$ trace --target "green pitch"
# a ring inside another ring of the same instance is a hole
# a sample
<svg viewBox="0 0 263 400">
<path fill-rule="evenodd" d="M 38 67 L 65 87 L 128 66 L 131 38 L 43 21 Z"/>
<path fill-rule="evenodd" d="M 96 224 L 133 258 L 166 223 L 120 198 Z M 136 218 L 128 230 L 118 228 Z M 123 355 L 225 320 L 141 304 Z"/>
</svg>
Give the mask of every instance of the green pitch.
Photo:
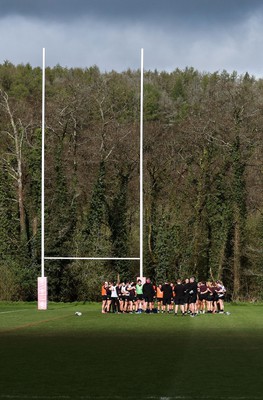
<svg viewBox="0 0 263 400">
<path fill-rule="evenodd" d="M 133 399 L 167 399 L 248 400 L 263 399 L 262 377 L 263 365 L 263 305 L 227 305 L 226 309 L 232 315 L 201 315 L 194 318 L 160 314 L 146 315 L 125 315 L 101 314 L 99 304 L 77 305 L 49 304 L 48 311 L 37 311 L 36 304 L 12 304 L 0 303 L 0 355 L 1 363 L 0 386 L 0 399 L 92 399 L 96 400 Z M 82 317 L 75 316 L 76 311 L 82 311 Z"/>
</svg>

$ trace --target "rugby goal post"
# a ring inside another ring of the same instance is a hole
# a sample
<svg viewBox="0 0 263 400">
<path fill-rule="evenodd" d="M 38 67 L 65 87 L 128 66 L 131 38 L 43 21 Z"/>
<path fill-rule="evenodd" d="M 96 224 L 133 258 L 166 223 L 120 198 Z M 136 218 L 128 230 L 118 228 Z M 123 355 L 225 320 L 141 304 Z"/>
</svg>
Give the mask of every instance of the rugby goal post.
<svg viewBox="0 0 263 400">
<path fill-rule="evenodd" d="M 45 187 L 44 183 L 45 177 L 45 154 L 44 150 L 45 140 L 45 48 L 43 48 L 42 53 L 42 133 L 42 140 L 41 163 L 41 277 L 38 278 L 38 310 L 46 310 L 47 308 L 48 295 L 47 282 L 47 278 L 45 277 L 44 264 L 45 258 L 44 233 L 45 227 L 44 222 L 45 224 L 44 213 L 44 198 L 45 190 L 44 192 Z"/>
<path fill-rule="evenodd" d="M 48 294 L 47 277 L 45 277 L 45 260 L 99 260 L 103 261 L 108 260 L 140 260 L 140 273 L 139 275 L 144 282 L 145 278 L 143 276 L 143 199 L 143 88 L 144 66 L 144 51 L 142 47 L 141 52 L 141 67 L 140 90 L 140 231 L 140 257 L 63 257 L 45 257 L 45 242 L 44 244 L 45 234 L 44 201 L 45 193 L 45 152 L 44 148 L 45 144 L 45 67 L 45 63 L 46 55 L 45 48 L 43 48 L 42 53 L 42 143 L 41 166 L 41 275 L 38 279 L 38 310 L 47 310 L 48 302 Z"/>
</svg>

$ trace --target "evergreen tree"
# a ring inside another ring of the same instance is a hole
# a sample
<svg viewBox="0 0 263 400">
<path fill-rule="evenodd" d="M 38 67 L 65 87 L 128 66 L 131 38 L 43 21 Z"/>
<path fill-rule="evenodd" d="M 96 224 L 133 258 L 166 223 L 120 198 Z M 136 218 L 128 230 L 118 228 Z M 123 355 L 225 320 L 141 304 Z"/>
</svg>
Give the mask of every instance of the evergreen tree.
<svg viewBox="0 0 263 400">
<path fill-rule="evenodd" d="M 246 185 L 244 176 L 245 170 L 245 165 L 242 157 L 240 140 L 239 136 L 236 136 L 235 141 L 232 147 L 233 176 L 232 186 L 233 216 L 233 291 L 233 298 L 238 299 L 241 294 L 242 268 L 244 268 L 243 259 L 245 252 L 245 222 L 247 213 L 246 206 Z"/>
<path fill-rule="evenodd" d="M 105 195 L 105 175 L 106 171 L 105 162 L 101 159 L 99 166 L 98 177 L 93 189 L 89 208 L 87 216 L 84 222 L 83 232 L 82 233 L 86 250 L 91 257 L 102 257 L 109 253 L 109 230 L 107 224 L 107 215 Z"/>
<path fill-rule="evenodd" d="M 127 194 L 129 178 L 129 174 L 125 174 L 120 171 L 118 175 L 118 186 L 113 196 L 114 196 L 111 205 L 108 204 L 108 216 L 109 226 L 111 233 L 112 253 L 113 257 L 117 257 L 121 258 L 130 256 L 129 251 L 129 233 L 128 226 L 127 203 Z M 122 279 L 126 279 L 131 278 L 130 262 L 126 261 L 118 260 L 112 263 L 115 269 L 122 277 Z"/>
</svg>

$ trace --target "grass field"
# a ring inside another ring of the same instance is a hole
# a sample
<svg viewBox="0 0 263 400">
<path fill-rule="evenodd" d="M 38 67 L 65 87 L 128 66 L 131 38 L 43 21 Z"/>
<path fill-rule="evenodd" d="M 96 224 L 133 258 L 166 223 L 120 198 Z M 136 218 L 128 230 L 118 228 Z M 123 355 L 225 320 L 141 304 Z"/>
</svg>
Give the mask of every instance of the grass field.
<svg viewBox="0 0 263 400">
<path fill-rule="evenodd" d="M 37 311 L 36 304 L 20 303 L 0 303 L 0 357 L 1 363 L 0 386 L 0 399 L 99 399 L 103 400 L 118 399 L 167 399 L 248 400 L 263 399 L 262 375 L 263 371 L 263 305 L 227 305 L 226 309 L 232 315 L 203 315 L 193 318 L 161 314 L 141 315 L 131 315 L 101 314 L 99 304 L 49 304 L 48 311 Z M 83 313 L 81 317 L 75 317 L 75 310 Z"/>
</svg>

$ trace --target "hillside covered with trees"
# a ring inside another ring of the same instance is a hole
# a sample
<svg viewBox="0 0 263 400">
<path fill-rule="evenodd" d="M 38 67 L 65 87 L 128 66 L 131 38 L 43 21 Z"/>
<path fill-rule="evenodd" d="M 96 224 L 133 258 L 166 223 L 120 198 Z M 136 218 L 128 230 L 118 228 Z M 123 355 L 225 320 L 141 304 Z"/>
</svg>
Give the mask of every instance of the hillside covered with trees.
<svg viewBox="0 0 263 400">
<path fill-rule="evenodd" d="M 233 299 L 262 299 L 263 295 L 263 91 L 263 80 L 228 72 L 201 73 L 191 68 L 170 72 L 146 71 L 144 85 L 144 272 L 157 282 L 193 274 L 199 279 L 222 279 Z M 95 66 L 85 69 L 56 67 L 46 69 L 45 226 L 45 256 L 108 257 L 139 257 L 139 130 L 140 72 L 128 70 L 121 73 L 111 72 L 103 73 Z M 8 300 L 36 300 L 36 279 L 40 274 L 41 170 L 41 69 L 5 62 L 0 68 L 0 298 Z M 49 299 L 57 301 L 94 300 L 100 297 L 100 283 L 107 278 L 135 279 L 139 272 L 139 261 L 47 261 L 45 265 L 49 288 Z"/>
</svg>

